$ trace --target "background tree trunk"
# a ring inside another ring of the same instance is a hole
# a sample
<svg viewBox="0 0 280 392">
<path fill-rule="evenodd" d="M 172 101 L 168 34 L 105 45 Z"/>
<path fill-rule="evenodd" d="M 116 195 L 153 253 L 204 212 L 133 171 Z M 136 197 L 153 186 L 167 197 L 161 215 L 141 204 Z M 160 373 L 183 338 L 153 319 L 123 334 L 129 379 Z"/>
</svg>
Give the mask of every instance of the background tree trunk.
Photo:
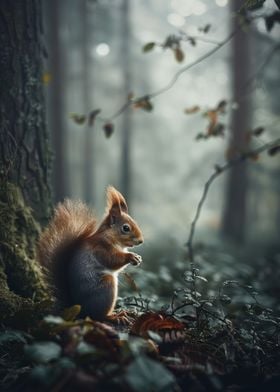
<svg viewBox="0 0 280 392">
<path fill-rule="evenodd" d="M 122 134 L 121 165 L 121 189 L 129 205 L 130 204 L 131 188 L 131 147 L 132 125 L 131 109 L 129 108 L 123 113 Z M 122 46 L 121 50 L 122 56 L 122 62 L 124 89 L 125 101 L 131 91 L 131 69 L 130 48 L 131 44 L 130 39 L 130 4 L 129 0 L 123 0 L 122 9 L 122 20 L 123 18 L 121 37 L 122 35 Z"/>
<path fill-rule="evenodd" d="M 247 134 L 250 124 L 250 108 L 249 97 L 244 97 L 244 87 L 249 78 L 250 72 L 250 66 L 249 62 L 250 56 L 249 32 L 245 31 L 241 28 L 239 18 L 233 17 L 233 31 L 237 31 L 232 40 L 232 83 L 233 97 L 234 101 L 238 103 L 238 109 L 232 111 L 231 125 L 232 129 L 231 138 L 229 146 L 229 154 L 231 158 L 248 149 L 248 139 Z M 222 234 L 229 239 L 240 242 L 244 242 L 246 229 L 246 198 L 248 187 L 248 169 L 246 164 L 234 166 L 228 173 L 225 204 L 222 226 Z M 232 12 L 236 14 L 244 1 L 237 0 L 231 2 Z"/>
<path fill-rule="evenodd" d="M 87 0 L 83 0 L 81 3 L 81 16 L 82 24 L 81 22 L 82 34 L 82 82 L 84 105 L 84 113 L 87 114 L 93 109 L 93 105 L 91 101 L 91 95 L 90 93 L 92 84 L 91 82 L 93 65 L 89 55 L 89 44 L 90 44 L 93 32 L 94 21 L 93 19 L 95 15 L 89 14 L 90 10 L 87 6 Z M 94 152 L 94 126 L 90 126 L 87 124 L 84 130 L 85 134 L 84 141 L 84 197 L 86 202 L 90 204 L 94 203 Z"/>
<path fill-rule="evenodd" d="M 0 66 L 0 109 L 1 113 L 0 132 L 0 218 L 1 222 L 0 235 L 0 313 L 2 320 L 7 319 L 15 313 L 23 309 L 32 309 L 34 302 L 46 297 L 46 288 L 40 269 L 35 261 L 35 245 L 40 227 L 36 221 L 45 222 L 49 214 L 50 204 L 49 173 L 49 152 L 48 135 L 46 127 L 42 77 L 43 52 L 42 33 L 41 2 L 29 0 L 24 1 L 16 0 L 12 2 L 8 0 L 2 0 L 0 4 L 0 43 L 1 47 Z"/>
<path fill-rule="evenodd" d="M 22 2 L 18 0 L 12 2 L 4 0 L 0 4 L 0 28 L 1 34 L 0 79 L 1 88 L 0 93 L 1 114 L 0 133 L 0 148 L 1 176 L 19 185 L 23 193 L 25 199 L 32 208 L 37 219 L 42 222 L 46 220 L 49 214 L 50 200 L 50 190 L 48 186 L 50 159 L 48 137 L 45 121 L 45 110 L 42 80 L 43 74 L 42 66 L 43 62 L 43 52 L 41 6 L 40 1 L 35 3 L 30 0 Z"/>
</svg>

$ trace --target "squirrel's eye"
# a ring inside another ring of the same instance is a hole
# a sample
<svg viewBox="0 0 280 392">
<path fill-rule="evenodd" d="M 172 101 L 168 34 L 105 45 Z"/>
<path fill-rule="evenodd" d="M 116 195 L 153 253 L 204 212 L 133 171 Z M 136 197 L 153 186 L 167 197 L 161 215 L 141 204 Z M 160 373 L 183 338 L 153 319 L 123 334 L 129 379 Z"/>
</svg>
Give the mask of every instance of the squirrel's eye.
<svg viewBox="0 0 280 392">
<path fill-rule="evenodd" d="M 123 233 L 127 233 L 131 231 L 129 230 L 131 230 L 129 225 L 127 224 L 123 224 L 122 229 L 121 229 Z"/>
</svg>

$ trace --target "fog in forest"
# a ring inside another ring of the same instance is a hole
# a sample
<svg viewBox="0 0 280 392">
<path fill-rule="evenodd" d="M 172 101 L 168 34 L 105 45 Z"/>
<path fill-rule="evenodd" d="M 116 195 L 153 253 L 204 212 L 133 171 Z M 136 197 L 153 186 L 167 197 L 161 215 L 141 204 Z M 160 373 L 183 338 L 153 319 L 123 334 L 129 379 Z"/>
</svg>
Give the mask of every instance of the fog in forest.
<svg viewBox="0 0 280 392">
<path fill-rule="evenodd" d="M 280 54 L 280 0 L 94 0 L 0 0 L 0 308 L 0 390 L 11 391 L 135 391 L 246 392 L 279 391 L 280 269 L 279 225 L 280 221 L 280 142 L 279 133 L 280 91 L 279 76 Z"/>
<path fill-rule="evenodd" d="M 245 104 L 248 131 L 260 127 L 266 128 L 262 136 L 250 141 L 250 148 L 258 147 L 275 135 L 279 124 L 277 120 L 279 87 L 273 83 L 278 74 L 279 54 L 274 54 L 267 66 L 262 66 L 279 31 L 279 25 L 269 35 L 265 29 L 264 21 L 260 20 L 246 38 L 248 57 L 242 60 L 246 81 L 240 103 L 233 101 L 233 78 L 232 51 L 234 38 L 223 44 L 230 35 L 233 23 L 228 1 L 164 1 L 89 1 L 85 3 L 68 0 L 55 5 L 55 11 L 50 1 L 45 22 L 48 36 L 49 56 L 46 66 L 46 73 L 50 72 L 50 81 L 45 84 L 48 95 L 48 121 L 54 133 L 61 132 L 63 155 L 54 158 L 54 171 L 58 160 L 64 159 L 63 179 L 58 180 L 61 188 L 59 198 L 65 197 L 80 198 L 90 203 L 101 216 L 104 206 L 104 192 L 107 184 L 113 184 L 127 195 L 131 209 L 143 228 L 146 239 L 145 247 L 175 240 L 180 246 L 186 242 L 192 220 L 205 183 L 217 165 L 226 160 L 230 141 L 232 112 Z M 279 158 L 261 157 L 247 165 L 244 239 L 248 242 L 270 243 L 277 238 L 277 224 L 279 220 L 279 185 L 275 179 L 279 177 Z M 224 173 L 212 186 L 197 226 L 197 240 L 217 241 L 222 231 L 225 208 L 239 209 L 238 200 L 226 208 L 228 173 Z M 209 124 L 206 112 L 214 108 L 223 100 L 227 101 L 227 109 L 220 119 L 225 128 L 223 136 L 200 140 L 197 135 L 205 133 Z M 129 97 L 135 98 L 152 94 L 152 111 L 129 107 L 118 113 Z M 171 49 L 160 47 L 168 36 L 182 37 L 183 62 L 177 62 Z M 70 113 L 85 114 L 98 109 L 102 111 L 93 126 L 75 123 Z M 221 44 L 221 48 L 185 72 L 179 71 Z M 114 132 L 109 139 L 104 135 L 103 122 L 112 117 Z M 153 49 L 145 54 L 142 49 L 149 42 L 157 43 Z M 54 109 L 52 94 L 57 93 L 56 78 L 60 97 Z M 199 107 L 198 113 L 186 114 L 186 108 Z M 266 2 L 265 7 L 269 10 L 277 7 L 271 2 Z M 242 186 L 236 179 L 235 188 Z M 51 17 L 56 11 L 56 18 Z M 186 38 L 193 37 L 193 42 Z"/>
</svg>

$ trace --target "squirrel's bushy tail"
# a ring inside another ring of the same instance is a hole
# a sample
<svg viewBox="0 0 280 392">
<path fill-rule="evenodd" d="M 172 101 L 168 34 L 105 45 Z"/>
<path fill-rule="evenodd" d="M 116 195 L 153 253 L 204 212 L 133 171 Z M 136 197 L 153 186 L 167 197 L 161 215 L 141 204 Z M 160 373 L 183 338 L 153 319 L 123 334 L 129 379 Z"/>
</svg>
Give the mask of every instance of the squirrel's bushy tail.
<svg viewBox="0 0 280 392">
<path fill-rule="evenodd" d="M 49 267 L 52 263 L 59 252 L 73 243 L 87 238 L 94 234 L 96 230 L 97 222 L 93 213 L 85 204 L 80 201 L 74 201 L 67 199 L 63 203 L 59 203 L 56 208 L 52 219 L 40 237 L 38 245 L 38 256 L 40 263 L 44 266 Z"/>
</svg>

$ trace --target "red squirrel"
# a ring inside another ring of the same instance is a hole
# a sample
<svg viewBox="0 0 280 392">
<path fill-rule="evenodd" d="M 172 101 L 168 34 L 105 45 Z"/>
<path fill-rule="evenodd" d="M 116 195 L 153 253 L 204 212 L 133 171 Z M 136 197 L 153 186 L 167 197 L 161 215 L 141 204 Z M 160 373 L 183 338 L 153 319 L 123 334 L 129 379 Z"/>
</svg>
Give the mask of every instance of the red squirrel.
<svg viewBox="0 0 280 392">
<path fill-rule="evenodd" d="M 55 296 L 63 307 L 80 303 L 82 315 L 91 317 L 96 320 L 109 320 L 115 317 L 113 313 L 118 293 L 118 273 L 128 265 L 131 264 L 136 266 L 140 264 L 142 260 L 141 256 L 132 252 L 128 252 L 126 248 L 135 246 L 143 243 L 143 236 L 136 222 L 129 216 L 127 204 L 122 194 L 110 185 L 107 189 L 107 206 L 104 218 L 98 227 L 96 217 L 85 204 L 79 201 L 73 201 L 68 199 L 57 205 L 53 218 L 40 237 L 38 247 L 38 257 L 41 264 L 46 267 L 55 291 Z"/>
</svg>

